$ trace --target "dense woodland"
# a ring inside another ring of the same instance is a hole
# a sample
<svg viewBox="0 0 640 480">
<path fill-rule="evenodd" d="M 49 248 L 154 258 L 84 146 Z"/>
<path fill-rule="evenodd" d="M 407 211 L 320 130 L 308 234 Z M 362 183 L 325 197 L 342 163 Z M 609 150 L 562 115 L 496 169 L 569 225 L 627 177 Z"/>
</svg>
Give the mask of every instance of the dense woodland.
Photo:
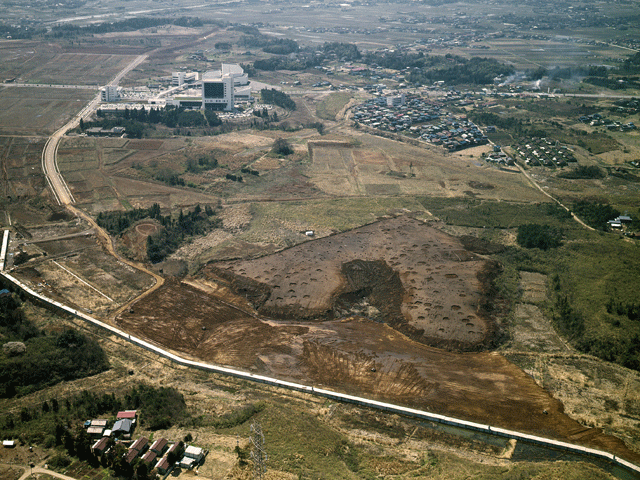
<svg viewBox="0 0 640 480">
<path fill-rule="evenodd" d="M 618 337 L 614 336 L 600 335 L 587 329 L 584 315 L 572 306 L 567 294 L 563 293 L 563 289 L 558 275 L 553 275 L 552 280 L 552 297 L 554 302 L 553 319 L 556 326 L 570 341 L 577 349 L 585 353 L 593 355 L 607 361 L 614 362 L 634 370 L 640 370 L 640 335 L 636 333 L 623 335 Z M 612 298 L 608 302 L 606 306 L 608 313 L 619 316 L 627 316 L 630 320 L 637 321 L 636 314 L 640 308 L 636 303 L 621 303 Z M 613 316 L 613 326 L 620 326 L 620 321 Z"/>
<path fill-rule="evenodd" d="M 26 25 L 19 25 L 0 23 L 0 31 L 4 34 L 6 38 L 15 39 L 28 39 L 45 34 L 47 30 L 43 28 Z"/>
<path fill-rule="evenodd" d="M 611 206 L 607 204 L 585 200 L 582 200 L 574 203 L 572 211 L 587 224 L 590 226 L 599 230 L 606 231 L 608 230 L 608 221 L 614 219 L 621 214 L 620 212 Z"/>
<path fill-rule="evenodd" d="M 259 92 L 264 103 L 272 104 L 290 110 L 296 110 L 296 103 L 290 96 L 283 92 L 279 91 L 275 89 L 263 89 Z"/>
<path fill-rule="evenodd" d="M 495 78 L 498 77 L 512 75 L 515 71 L 512 66 L 503 64 L 494 59 L 475 57 L 468 59 L 456 56 L 444 56 L 446 60 L 442 62 L 441 66 L 429 69 L 414 70 L 405 78 L 410 82 L 418 84 L 430 84 L 437 81 L 443 81 L 447 83 L 460 84 L 475 84 L 479 85 L 488 84 L 493 84 Z"/>
<path fill-rule="evenodd" d="M 0 334 L 3 339 L 3 351 L 0 355 L 0 396 L 5 398 L 27 394 L 61 382 L 96 374 L 109 368 L 109 364 L 106 355 L 97 342 L 72 329 L 66 329 L 60 332 L 47 332 L 39 329 L 25 316 L 20 298 L 14 294 L 0 297 Z"/>
<path fill-rule="evenodd" d="M 517 237 L 516 239 L 519 245 L 526 248 L 538 248 L 542 250 L 546 250 L 560 246 L 562 242 L 562 231 L 559 229 L 548 225 L 530 224 L 519 225 L 517 229 Z"/>
<path fill-rule="evenodd" d="M 515 71 L 513 67 L 499 62 L 493 59 L 474 57 L 470 59 L 450 54 L 443 56 L 430 56 L 423 53 L 389 52 L 372 52 L 362 56 L 356 45 L 345 43 L 333 42 L 324 44 L 319 52 L 315 51 L 299 50 L 295 57 L 279 56 L 253 61 L 253 69 L 270 71 L 281 70 L 303 70 L 322 65 L 326 59 L 338 59 L 342 61 L 357 61 L 373 67 L 378 66 L 391 69 L 400 70 L 411 69 L 406 76 L 407 81 L 416 84 L 430 84 L 436 81 L 443 81 L 454 84 L 492 84 L 495 77 L 512 75 Z"/>
<path fill-rule="evenodd" d="M 194 210 L 185 214 L 181 209 L 178 218 L 172 218 L 168 216 L 164 217 L 161 222 L 164 227 L 159 231 L 147 237 L 147 255 L 150 261 L 154 263 L 162 261 L 169 255 L 177 250 L 185 241 L 194 236 L 199 235 L 204 235 L 221 224 L 221 220 L 215 216 L 215 212 L 208 205 L 203 212 L 198 204 Z"/>
</svg>

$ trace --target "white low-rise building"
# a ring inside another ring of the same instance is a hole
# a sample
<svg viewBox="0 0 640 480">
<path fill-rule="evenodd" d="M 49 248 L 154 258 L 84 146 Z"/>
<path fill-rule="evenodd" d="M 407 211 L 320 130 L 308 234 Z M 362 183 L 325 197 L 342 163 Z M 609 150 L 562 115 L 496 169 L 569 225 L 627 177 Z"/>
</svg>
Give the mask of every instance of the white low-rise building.
<svg viewBox="0 0 640 480">
<path fill-rule="evenodd" d="M 240 65 L 236 64 L 224 64 L 224 62 L 221 66 L 221 76 L 227 75 L 231 76 L 234 80 L 234 87 L 247 86 L 249 83 L 248 76 Z"/>
<path fill-rule="evenodd" d="M 185 84 L 189 84 L 197 82 L 199 79 L 199 72 L 172 72 L 172 86 L 181 86 Z"/>
<path fill-rule="evenodd" d="M 197 462 L 201 461 L 204 456 L 204 452 L 202 448 L 190 445 L 185 449 L 184 454 L 185 457 L 192 458 Z"/>
<path fill-rule="evenodd" d="M 119 100 L 121 96 L 121 88 L 115 85 L 107 85 L 101 89 L 100 94 L 101 92 L 101 102 L 113 102 Z"/>
</svg>

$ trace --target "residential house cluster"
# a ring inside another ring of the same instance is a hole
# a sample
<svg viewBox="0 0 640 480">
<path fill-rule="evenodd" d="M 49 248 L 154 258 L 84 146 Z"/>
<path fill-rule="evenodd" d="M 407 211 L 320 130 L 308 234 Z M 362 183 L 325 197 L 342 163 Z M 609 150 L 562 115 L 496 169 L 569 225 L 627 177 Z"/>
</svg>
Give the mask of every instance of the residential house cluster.
<svg viewBox="0 0 640 480">
<path fill-rule="evenodd" d="M 613 122 L 608 123 L 604 126 L 609 130 L 616 131 L 622 131 L 622 132 L 634 130 L 637 128 L 633 122 L 623 123 L 617 121 L 613 121 Z"/>
<path fill-rule="evenodd" d="M 436 125 L 428 125 L 422 127 L 421 138 L 435 145 L 442 145 L 450 151 L 454 151 L 480 145 L 484 145 L 488 143 L 488 139 L 484 132 L 476 125 L 469 120 L 463 119 L 456 119 L 452 117 L 448 117 Z"/>
<path fill-rule="evenodd" d="M 109 425 L 111 422 L 105 419 L 99 419 L 87 420 L 84 424 L 88 434 L 93 438 L 115 438 L 130 439 L 136 424 L 137 414 L 137 410 L 126 410 L 117 413 L 116 418 L 110 428 Z"/>
<path fill-rule="evenodd" d="M 486 162 L 494 163 L 498 165 L 502 165 L 511 166 L 515 165 L 515 160 L 511 157 L 505 153 L 499 145 L 494 145 L 493 150 L 486 158 Z"/>
<path fill-rule="evenodd" d="M 433 102 L 427 101 L 418 96 L 407 96 L 402 104 L 398 106 L 389 106 L 386 97 L 379 97 L 371 99 L 353 109 L 353 119 L 357 123 L 381 130 L 396 132 L 406 130 L 415 124 L 420 124 L 440 118 L 442 113 L 440 104 Z"/>
<path fill-rule="evenodd" d="M 442 103 L 431 101 L 417 95 L 400 95 L 389 97 L 379 97 L 369 100 L 353 109 L 353 118 L 355 122 L 378 130 L 394 132 L 405 132 L 411 136 L 418 137 L 435 145 L 440 145 L 451 151 L 459 150 L 488 143 L 488 139 L 478 126 L 466 118 L 455 118 L 443 109 Z"/>
<path fill-rule="evenodd" d="M 132 441 L 131 435 L 137 419 L 137 411 L 133 410 L 119 412 L 112 427 L 108 429 L 109 421 L 101 419 L 87 420 L 84 425 L 91 437 L 97 439 L 90 449 L 97 456 L 105 455 L 118 443 L 128 447 L 123 457 L 127 463 L 132 464 L 138 459 L 148 465 L 151 469 L 155 469 L 162 475 L 168 473 L 177 465 L 186 469 L 191 469 L 201 464 L 205 457 L 207 452 L 199 447 L 186 445 L 181 441 L 171 443 L 165 438 L 156 439 L 151 445 L 149 439 L 143 436 Z"/>
<path fill-rule="evenodd" d="M 527 144 L 514 145 L 514 148 L 520 158 L 526 165 L 531 166 L 563 167 L 569 163 L 577 161 L 572 153 L 567 147 L 549 139 L 533 137 Z"/>
<path fill-rule="evenodd" d="M 622 229 L 627 225 L 631 224 L 633 220 L 629 215 L 621 215 L 612 220 L 609 220 L 608 223 L 609 227 L 613 229 Z"/>
<path fill-rule="evenodd" d="M 635 123 L 631 122 L 624 123 L 616 121 L 611 121 L 604 118 L 599 114 L 595 114 L 587 115 L 580 116 L 578 120 L 582 123 L 588 124 L 591 126 L 605 126 L 609 130 L 616 131 L 630 131 L 636 129 Z"/>
</svg>

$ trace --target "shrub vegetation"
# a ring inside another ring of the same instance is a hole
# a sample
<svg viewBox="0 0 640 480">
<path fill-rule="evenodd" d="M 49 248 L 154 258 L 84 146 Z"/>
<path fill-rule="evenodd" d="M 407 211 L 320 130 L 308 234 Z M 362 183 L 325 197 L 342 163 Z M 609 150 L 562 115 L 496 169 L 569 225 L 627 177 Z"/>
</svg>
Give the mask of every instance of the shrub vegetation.
<svg viewBox="0 0 640 480">
<path fill-rule="evenodd" d="M 574 169 L 560 173 L 558 176 L 562 178 L 569 179 L 596 179 L 603 178 L 607 175 L 599 167 L 595 166 L 584 166 L 580 165 Z"/>
<path fill-rule="evenodd" d="M 517 230 L 517 241 L 520 246 L 527 248 L 538 248 L 544 250 L 557 247 L 561 245 L 562 235 L 562 231 L 549 225 L 529 224 L 520 225 Z"/>
<path fill-rule="evenodd" d="M 608 221 L 613 219 L 620 215 L 620 212 L 607 204 L 585 200 L 577 201 L 573 206 L 574 213 L 590 226 L 599 230 L 607 231 L 608 227 Z"/>
<path fill-rule="evenodd" d="M 260 91 L 261 97 L 264 103 L 271 104 L 290 110 L 296 110 L 296 103 L 290 96 L 285 93 L 272 88 L 273 89 L 263 89 Z"/>
<path fill-rule="evenodd" d="M 24 344 L 24 348 L 7 349 L 0 353 L 0 397 L 4 398 L 24 395 L 58 383 L 96 374 L 109 368 L 109 363 L 105 353 L 96 341 L 72 329 L 66 329 L 59 333 L 47 333 L 37 328 L 23 313 L 22 301 L 15 295 L 6 295 L 0 298 L 0 333 L 3 339 L 3 343 L 16 342 L 14 345 Z"/>
<path fill-rule="evenodd" d="M 271 151 L 274 154 L 280 156 L 286 156 L 291 154 L 295 151 L 293 149 L 287 140 L 279 137 L 274 142 Z"/>
</svg>

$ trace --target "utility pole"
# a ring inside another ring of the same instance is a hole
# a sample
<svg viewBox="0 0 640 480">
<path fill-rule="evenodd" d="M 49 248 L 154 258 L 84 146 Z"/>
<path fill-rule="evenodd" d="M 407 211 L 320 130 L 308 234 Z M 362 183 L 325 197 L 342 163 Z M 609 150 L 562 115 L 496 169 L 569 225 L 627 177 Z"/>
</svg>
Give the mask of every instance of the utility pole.
<svg viewBox="0 0 640 480">
<path fill-rule="evenodd" d="M 254 474 L 253 476 L 254 480 L 262 480 L 264 475 L 266 472 L 266 467 L 267 455 L 264 446 L 264 436 L 260 424 L 256 422 L 251 424 L 251 436 L 252 448 L 251 455 L 254 465 Z"/>
</svg>

